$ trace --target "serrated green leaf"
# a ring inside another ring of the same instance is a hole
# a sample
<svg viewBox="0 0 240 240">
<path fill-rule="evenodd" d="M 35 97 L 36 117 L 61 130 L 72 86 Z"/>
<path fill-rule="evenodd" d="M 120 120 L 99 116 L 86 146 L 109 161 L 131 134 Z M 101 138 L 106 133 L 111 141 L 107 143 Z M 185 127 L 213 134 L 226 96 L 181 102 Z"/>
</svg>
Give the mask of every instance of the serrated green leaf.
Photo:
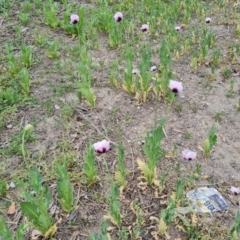
<svg viewBox="0 0 240 240">
<path fill-rule="evenodd" d="M 125 175 L 124 175 L 119 171 L 115 173 L 115 179 L 118 185 L 122 186 L 126 186 L 126 182 L 127 183 Z"/>
<path fill-rule="evenodd" d="M 1 228 L 0 233 L 0 239 L 5 240 L 13 240 L 13 236 L 8 227 L 5 221 L 4 220 L 0 220 L 0 230 Z"/>
<path fill-rule="evenodd" d="M 29 202 L 21 202 L 20 205 L 21 210 L 24 214 L 24 215 L 28 217 L 31 223 L 36 224 L 38 220 L 39 213 L 37 209 L 37 205 Z"/>
<path fill-rule="evenodd" d="M 34 226 L 38 229 L 38 230 L 42 232 L 43 236 L 53 224 L 53 221 L 48 212 L 40 214 L 39 218 L 38 216 L 38 221 L 37 225 Z"/>
<path fill-rule="evenodd" d="M 42 177 L 40 173 L 37 168 L 34 168 L 32 171 L 31 175 L 30 184 L 30 185 L 35 192 L 38 193 L 41 191 L 42 185 Z"/>
<path fill-rule="evenodd" d="M 59 201 L 64 210 L 68 212 L 72 211 L 73 205 L 73 188 L 71 184 L 68 179 L 63 179 L 57 183 L 57 187 L 58 193 L 60 198 Z"/>
<path fill-rule="evenodd" d="M 24 234 L 27 229 L 28 229 L 28 225 L 26 224 L 21 224 L 17 229 L 15 236 L 15 239 L 20 240 L 25 240 Z"/>
<path fill-rule="evenodd" d="M 66 178 L 68 178 L 68 175 L 66 167 L 64 164 L 63 166 L 59 164 L 58 163 L 56 168 L 58 176 L 60 180 Z"/>
</svg>

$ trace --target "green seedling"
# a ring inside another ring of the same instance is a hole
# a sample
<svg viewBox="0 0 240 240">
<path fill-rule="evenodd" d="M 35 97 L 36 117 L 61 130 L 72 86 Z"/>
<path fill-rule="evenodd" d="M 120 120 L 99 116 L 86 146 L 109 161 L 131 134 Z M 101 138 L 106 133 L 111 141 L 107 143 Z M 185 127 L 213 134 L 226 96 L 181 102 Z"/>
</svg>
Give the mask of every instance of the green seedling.
<svg viewBox="0 0 240 240">
<path fill-rule="evenodd" d="M 209 50 L 209 46 L 203 41 L 201 46 L 201 50 L 199 60 L 201 64 L 204 63 L 205 60 Z"/>
<path fill-rule="evenodd" d="M 175 213 L 175 209 L 176 205 L 175 201 L 171 198 L 170 197 L 169 203 L 166 209 L 162 210 L 160 214 L 160 218 L 164 220 L 163 221 L 167 224 L 165 225 L 169 226 L 171 222 L 173 217 L 174 217 Z"/>
<path fill-rule="evenodd" d="M 46 51 L 47 56 L 52 59 L 55 59 L 59 57 L 60 56 L 60 52 L 58 50 L 59 48 L 57 43 L 55 42 L 48 42 L 49 46 L 49 47 Z"/>
<path fill-rule="evenodd" d="M 131 67 L 130 63 L 128 63 L 128 67 L 124 72 L 124 81 L 122 85 L 123 89 L 130 94 L 134 93 L 135 89 L 135 83 L 133 82 L 132 69 L 132 65 Z"/>
<path fill-rule="evenodd" d="M 156 172 L 156 168 L 157 164 L 162 156 L 164 156 L 164 151 L 160 148 L 160 144 L 164 136 L 163 125 L 164 127 L 165 119 L 162 119 L 159 125 L 156 129 L 152 131 L 152 134 L 148 133 L 146 138 L 145 140 L 145 144 L 143 149 L 145 154 L 147 157 L 147 163 L 144 163 L 141 159 L 137 158 L 137 163 L 139 167 L 145 178 L 148 185 L 155 184 L 155 185 L 160 186 L 159 180 L 157 180 Z"/>
<path fill-rule="evenodd" d="M 128 230 L 127 227 L 122 227 L 122 228 L 119 232 L 118 234 L 119 238 L 119 240 L 128 240 L 129 238 Z"/>
<path fill-rule="evenodd" d="M 23 24 L 24 25 L 26 26 L 28 23 L 30 19 L 30 14 L 28 13 L 19 13 L 18 16 L 21 21 Z"/>
<path fill-rule="evenodd" d="M 112 63 L 111 67 L 110 68 L 110 72 L 108 77 L 109 81 L 109 82 L 113 87 L 117 87 L 119 86 L 118 71 L 119 62 L 118 60 L 114 60 Z"/>
<path fill-rule="evenodd" d="M 67 212 L 71 212 L 73 209 L 73 188 L 70 182 L 69 177 L 67 171 L 67 169 L 64 164 L 63 166 L 59 164 L 58 164 L 56 168 L 58 174 L 59 180 L 57 183 L 57 187 L 59 199 L 58 199 L 60 204 L 65 211 Z"/>
<path fill-rule="evenodd" d="M 219 58 L 221 53 L 220 49 L 218 49 L 214 51 L 212 55 L 212 59 L 211 62 L 213 65 L 213 66 L 217 67 L 219 64 Z"/>
<path fill-rule="evenodd" d="M 110 219 L 112 223 L 118 227 L 120 227 L 120 226 L 122 222 L 122 217 L 120 213 L 120 202 L 118 200 L 119 195 L 119 191 L 117 187 L 114 182 L 111 184 L 110 195 L 109 212 L 107 216 L 104 216 L 105 219 Z"/>
<path fill-rule="evenodd" d="M 0 239 L 7 240 L 23 240 L 25 239 L 24 234 L 28 228 L 28 226 L 27 224 L 23 224 L 19 225 L 17 229 L 15 234 L 11 233 L 11 232 L 5 221 L 1 219 L 0 222 L 0 230 L 1 228 L 0 235 Z"/>
<path fill-rule="evenodd" d="M 240 99 L 239 99 L 236 105 L 237 106 L 237 110 L 240 111 Z"/>
<path fill-rule="evenodd" d="M 191 133 L 190 132 L 186 132 L 184 136 L 184 139 L 190 139 L 191 137 Z"/>
<path fill-rule="evenodd" d="M 240 211 L 238 210 L 235 220 L 235 225 L 232 227 L 230 233 L 231 231 L 231 240 L 237 240 L 239 239 L 240 231 Z"/>
<path fill-rule="evenodd" d="M 227 68 L 222 68 L 221 71 L 224 78 L 224 79 L 228 79 L 226 78 L 230 77 L 231 73 L 232 75 L 232 70 Z"/>
<path fill-rule="evenodd" d="M 121 46 L 123 39 L 123 34 L 120 28 L 121 27 L 116 24 L 113 24 L 111 28 L 110 28 L 108 44 L 110 48 L 117 48 Z"/>
<path fill-rule="evenodd" d="M 117 167 L 117 172 L 115 174 L 115 180 L 118 186 L 119 185 L 120 187 L 120 192 L 121 194 L 123 190 L 127 184 L 127 180 L 126 179 L 127 175 L 126 168 L 124 161 L 124 149 L 121 144 L 118 148 L 118 153 L 117 162 L 118 160 Z"/>
<path fill-rule="evenodd" d="M 30 94 L 30 79 L 28 71 L 26 69 L 22 69 L 19 75 L 20 75 L 21 80 L 20 82 L 20 86 L 21 86 L 23 91 L 26 97 L 27 96 Z"/>
<path fill-rule="evenodd" d="M 7 154 L 5 155 L 10 155 L 14 154 L 21 155 L 23 156 L 25 153 L 25 159 L 27 154 L 25 147 L 25 143 L 28 142 L 33 142 L 36 140 L 36 136 L 33 135 L 31 131 L 26 129 L 27 130 L 22 129 L 24 130 L 20 132 L 16 134 L 15 134 L 11 137 L 10 144 L 7 148 L 5 148 L 0 152 Z M 24 138 L 23 136 L 24 133 Z M 25 127 L 27 127 L 28 125 Z M 23 141 L 24 139 L 24 143 Z M 25 150 L 22 150 L 23 149 Z"/>
<path fill-rule="evenodd" d="M 199 177 L 202 171 L 202 165 L 197 163 L 196 166 L 195 174 L 196 173 Z"/>
<path fill-rule="evenodd" d="M 19 39 L 21 39 L 23 37 L 23 33 L 22 28 L 18 25 L 17 24 L 15 30 Z"/>
<path fill-rule="evenodd" d="M 31 2 L 29 1 L 24 1 L 23 6 L 22 4 L 23 10 L 24 12 L 29 13 L 30 13 L 31 9 Z"/>
<path fill-rule="evenodd" d="M 0 180 L 0 196 L 1 196 L 5 195 L 8 189 L 8 186 L 6 182 L 2 180 Z"/>
<path fill-rule="evenodd" d="M 240 50 L 240 48 L 239 44 L 234 44 L 236 43 L 232 44 L 229 46 L 229 53 L 228 51 L 229 57 L 232 63 L 235 63 Z"/>
<path fill-rule="evenodd" d="M 230 83 L 230 87 L 226 95 L 227 97 L 231 97 L 234 96 L 234 90 L 235 78 L 231 78 Z"/>
<path fill-rule="evenodd" d="M 127 69 L 124 70 L 124 80 L 122 86 L 124 90 L 130 94 L 134 93 L 135 89 L 135 82 L 133 80 L 133 72 L 132 74 L 133 66 L 133 59 L 134 57 L 133 52 L 131 48 L 128 48 L 124 54 L 127 62 Z"/>
<path fill-rule="evenodd" d="M 87 239 L 90 240 L 111 240 L 110 233 L 109 235 L 107 228 L 108 230 L 108 226 L 109 227 L 107 222 L 104 218 L 101 222 L 101 233 L 99 234 L 90 234 L 89 238 Z"/>
<path fill-rule="evenodd" d="M 136 216 L 136 225 L 139 227 L 141 227 L 144 223 L 143 213 L 141 207 L 139 205 L 138 199 L 135 199 L 135 200 L 131 202 L 130 207 L 130 208 L 134 213 Z"/>
<path fill-rule="evenodd" d="M 198 53 L 199 52 L 195 51 L 192 58 L 190 63 L 191 71 L 193 72 L 197 72 L 198 66 L 198 60 L 197 55 L 198 57 Z"/>
<path fill-rule="evenodd" d="M 87 178 L 88 185 L 91 185 L 95 183 L 97 179 L 97 168 L 95 166 L 95 156 L 94 149 L 92 145 L 90 145 L 86 151 L 85 155 L 83 156 L 85 164 L 84 162 L 84 164 L 83 171 Z"/>
<path fill-rule="evenodd" d="M 104 6 L 103 4 L 99 9 L 96 10 L 94 9 L 93 8 L 91 12 L 92 16 L 95 16 L 93 20 L 93 25 L 99 30 L 104 32 L 109 33 L 110 29 L 114 27 L 114 22 L 112 13 L 110 9 L 110 8 L 106 7 L 109 5 L 104 2 Z"/>
<path fill-rule="evenodd" d="M 22 46 L 20 46 L 21 58 L 21 59 L 26 67 L 29 68 L 32 64 L 32 48 L 24 45 Z"/>
<path fill-rule="evenodd" d="M 172 147 L 172 151 L 171 149 L 169 156 L 170 155 L 169 157 L 172 159 L 176 159 L 175 158 L 177 154 L 177 149 L 178 149 L 176 144 L 174 144 L 173 149 Z"/>
<path fill-rule="evenodd" d="M 89 62 L 84 62 L 81 60 L 78 65 L 77 67 L 77 71 L 78 71 L 80 76 L 83 83 L 88 83 L 90 86 L 92 83 L 92 75 L 91 70 L 92 64 L 91 66 L 91 61 Z M 87 61 L 89 61 L 88 58 Z"/>
<path fill-rule="evenodd" d="M 175 201 L 171 198 L 170 197 L 169 203 L 166 209 L 162 210 L 160 214 L 160 218 L 155 217 L 151 216 L 150 219 L 150 220 L 154 220 L 157 221 L 158 225 L 158 234 L 162 236 L 165 235 L 168 227 L 171 223 L 173 218 L 175 217 L 175 211 L 176 205 Z"/>
<path fill-rule="evenodd" d="M 176 111 L 179 112 L 181 112 L 183 107 L 182 103 L 179 103 L 176 107 Z"/>
<path fill-rule="evenodd" d="M 137 76 L 136 84 L 135 85 L 135 89 L 136 93 L 135 94 L 135 98 L 137 101 L 137 103 L 145 103 L 147 100 L 150 92 L 152 88 L 151 83 L 150 85 L 151 79 L 151 73 L 149 72 L 142 72 L 144 73 L 139 73 L 141 74 Z"/>
<path fill-rule="evenodd" d="M 26 156 L 25 141 L 25 137 L 26 135 L 30 135 L 33 128 L 34 127 L 30 124 L 27 124 L 24 128 L 22 136 L 22 142 L 21 147 L 22 155 L 24 159 L 25 165 L 28 166 Z"/>
<path fill-rule="evenodd" d="M 7 89 L 0 92 L 0 100 L 1 106 L 0 108 L 6 106 L 6 107 L 8 106 L 12 106 L 17 103 L 23 99 L 23 95 L 13 88 L 9 87 L 11 88 L 7 88 Z"/>
<path fill-rule="evenodd" d="M 85 98 L 87 103 L 89 104 L 92 109 L 94 109 L 96 104 L 96 97 L 94 93 L 94 90 L 91 88 L 90 83 L 86 82 L 76 82 L 77 88 L 78 86 L 78 91 L 77 93 L 79 100 L 82 100 L 83 96 Z"/>
<path fill-rule="evenodd" d="M 43 185 L 43 180 L 41 175 L 39 171 L 35 168 L 31 173 L 30 180 L 30 191 L 24 192 L 23 195 L 25 201 L 20 203 L 20 208 L 24 216 L 26 216 L 30 224 L 42 234 L 46 238 L 51 239 L 55 233 L 57 229 L 56 224 L 53 224 L 53 219 L 48 212 L 48 208 L 50 204 L 51 198 L 49 187 L 47 185 Z M 34 195 L 31 193 L 34 192 Z"/>
<path fill-rule="evenodd" d="M 56 29 L 58 27 L 60 23 L 59 19 L 57 15 L 57 9 L 54 9 L 53 4 L 52 6 L 50 2 L 48 2 L 44 4 L 43 11 L 43 15 L 44 13 L 43 19 L 46 25 L 50 26 L 51 28 Z"/>
<path fill-rule="evenodd" d="M 216 146 L 217 140 L 217 131 L 218 131 L 217 127 L 214 127 L 214 128 L 208 131 L 208 138 L 204 141 L 202 151 L 203 149 L 204 155 L 205 157 L 209 157 L 212 149 L 215 144 Z"/>
<path fill-rule="evenodd" d="M 162 191 L 165 187 L 166 177 L 167 175 L 164 171 L 161 175 L 160 180 L 160 187 Z"/>
<path fill-rule="evenodd" d="M 214 117 L 215 121 L 219 123 L 223 122 L 222 121 L 222 117 L 226 114 L 225 111 L 221 110 L 219 111 L 217 111 Z"/>
<path fill-rule="evenodd" d="M 185 228 L 186 233 L 189 240 L 201 240 L 203 236 L 203 233 L 198 231 L 197 224 L 197 217 L 196 213 L 193 213 L 191 216 L 191 223 L 189 220 L 186 216 L 179 213 L 176 213 L 177 218 L 180 219 L 183 224 Z"/>
<path fill-rule="evenodd" d="M 176 201 L 181 201 L 183 198 L 184 194 L 184 190 L 185 182 L 183 180 L 179 180 L 178 182 L 177 180 L 176 193 Z"/>
</svg>

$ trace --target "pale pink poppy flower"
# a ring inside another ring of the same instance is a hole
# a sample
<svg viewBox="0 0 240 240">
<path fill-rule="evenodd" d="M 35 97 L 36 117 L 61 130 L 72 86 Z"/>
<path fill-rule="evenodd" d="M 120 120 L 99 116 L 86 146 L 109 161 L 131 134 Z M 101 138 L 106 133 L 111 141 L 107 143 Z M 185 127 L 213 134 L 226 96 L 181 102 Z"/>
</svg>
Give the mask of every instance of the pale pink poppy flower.
<svg viewBox="0 0 240 240">
<path fill-rule="evenodd" d="M 234 195 L 238 195 L 240 192 L 240 188 L 238 188 L 231 186 L 231 191 Z"/>
<path fill-rule="evenodd" d="M 56 105 L 55 104 L 55 109 L 58 110 L 60 109 L 60 106 Z"/>
<path fill-rule="evenodd" d="M 182 83 L 177 81 L 171 80 L 170 79 L 169 88 L 170 88 L 172 92 L 177 93 L 182 91 L 183 89 Z"/>
<path fill-rule="evenodd" d="M 182 150 L 182 154 L 184 158 L 185 159 L 191 161 L 189 160 L 194 160 L 196 158 L 197 154 L 197 153 L 187 149 L 183 151 Z"/>
<path fill-rule="evenodd" d="M 70 17 L 70 23 L 73 24 L 77 24 L 79 21 L 79 16 L 76 14 L 72 14 Z"/>
<path fill-rule="evenodd" d="M 143 24 L 141 27 L 141 29 L 143 32 L 147 32 L 149 30 L 149 26 L 147 24 Z"/>
<path fill-rule="evenodd" d="M 152 66 L 150 69 L 151 72 L 153 72 L 157 70 L 157 67 L 156 66 Z"/>
<path fill-rule="evenodd" d="M 175 29 L 176 31 L 180 31 L 181 29 L 181 27 L 180 26 L 176 26 Z"/>
<path fill-rule="evenodd" d="M 107 153 L 105 152 L 109 151 L 110 147 L 110 142 L 106 140 L 103 140 L 99 142 L 93 144 L 94 150 L 99 153 Z"/>
<path fill-rule="evenodd" d="M 144 145 L 145 144 L 145 140 L 140 141 L 142 142 L 138 141 L 139 146 L 140 145 Z"/>
<path fill-rule="evenodd" d="M 211 24 L 211 18 L 209 17 L 208 16 L 205 20 L 205 22 L 209 24 L 210 22 Z"/>
<path fill-rule="evenodd" d="M 121 12 L 117 12 L 114 16 L 115 21 L 117 22 L 121 22 L 123 18 L 123 14 Z"/>
<path fill-rule="evenodd" d="M 139 70 L 137 69 L 133 69 L 132 72 L 132 74 L 136 74 L 135 75 L 139 73 Z"/>
</svg>

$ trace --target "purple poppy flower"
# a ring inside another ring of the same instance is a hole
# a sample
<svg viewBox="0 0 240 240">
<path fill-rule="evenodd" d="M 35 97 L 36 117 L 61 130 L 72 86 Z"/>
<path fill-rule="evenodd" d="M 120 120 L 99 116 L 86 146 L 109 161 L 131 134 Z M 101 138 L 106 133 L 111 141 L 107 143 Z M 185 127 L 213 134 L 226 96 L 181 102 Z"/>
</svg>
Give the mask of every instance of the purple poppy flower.
<svg viewBox="0 0 240 240">
<path fill-rule="evenodd" d="M 208 16 L 205 20 L 205 21 L 207 24 L 211 23 L 211 18 L 209 17 Z"/>
<path fill-rule="evenodd" d="M 139 70 L 137 69 L 133 69 L 132 72 L 132 74 L 136 74 L 135 75 L 139 73 Z"/>
<path fill-rule="evenodd" d="M 153 72 L 157 70 L 157 67 L 156 66 L 152 66 L 150 69 L 151 72 Z"/>
<path fill-rule="evenodd" d="M 240 193 L 240 189 L 235 187 L 231 186 L 231 190 L 230 188 L 231 192 L 235 195 L 238 195 Z"/>
<path fill-rule="evenodd" d="M 139 140 L 138 144 L 140 145 L 144 145 L 145 144 L 145 140 L 143 140 L 140 142 Z"/>
<path fill-rule="evenodd" d="M 147 24 L 143 24 L 141 27 L 141 29 L 143 32 L 147 32 L 149 30 L 149 26 Z"/>
<path fill-rule="evenodd" d="M 183 151 L 182 150 L 182 154 L 184 158 L 185 159 L 190 161 L 195 159 L 197 155 L 197 153 L 189 150 L 187 149 Z"/>
<path fill-rule="evenodd" d="M 79 21 L 79 16 L 76 14 L 72 14 L 70 17 L 70 23 L 73 24 L 77 24 Z"/>
<path fill-rule="evenodd" d="M 177 93 L 182 91 L 183 89 L 182 83 L 177 81 L 171 80 L 170 79 L 169 88 L 170 88 L 172 92 Z"/>
<path fill-rule="evenodd" d="M 121 22 L 123 18 L 123 14 L 121 12 L 117 12 L 114 16 L 115 21 L 117 22 Z"/>
<path fill-rule="evenodd" d="M 109 151 L 110 147 L 110 142 L 106 140 L 103 140 L 99 142 L 93 144 L 93 146 L 96 152 L 101 153 L 107 153 L 105 152 Z"/>
<path fill-rule="evenodd" d="M 175 29 L 176 31 L 180 31 L 181 29 L 181 27 L 180 26 L 176 26 Z"/>
</svg>

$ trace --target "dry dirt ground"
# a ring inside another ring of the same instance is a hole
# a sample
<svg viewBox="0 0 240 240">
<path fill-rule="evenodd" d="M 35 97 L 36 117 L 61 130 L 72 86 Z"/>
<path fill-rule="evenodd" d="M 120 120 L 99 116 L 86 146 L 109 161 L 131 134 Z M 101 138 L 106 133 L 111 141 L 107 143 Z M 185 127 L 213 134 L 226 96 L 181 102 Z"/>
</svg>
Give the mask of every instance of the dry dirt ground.
<svg viewBox="0 0 240 240">
<path fill-rule="evenodd" d="M 109 68 L 113 60 L 120 58 L 119 50 L 107 48 L 107 35 L 99 33 L 100 48 L 89 50 L 93 60 L 94 89 L 96 97 L 96 108 L 92 110 L 84 101 L 79 102 L 75 89 L 75 67 L 77 63 L 72 54 L 78 40 L 66 34 L 60 29 L 53 30 L 40 21 L 41 17 L 34 17 L 26 27 L 20 25 L 23 33 L 22 42 L 29 46 L 33 46 L 33 64 L 29 70 L 31 77 L 31 100 L 17 104 L 16 111 L 4 117 L 0 137 L 0 178 L 8 183 L 21 179 L 26 182 L 29 176 L 24 167 L 22 154 L 3 152 L 11 146 L 12 136 L 17 135 L 28 122 L 34 126 L 33 132 L 37 138 L 34 142 L 26 144 L 31 167 L 37 167 L 44 177 L 44 181 L 50 186 L 53 200 L 50 210 L 55 220 L 62 219 L 54 238 L 60 240 L 88 239 L 89 234 L 99 232 L 101 219 L 108 213 L 108 195 L 111 180 L 116 170 L 117 145 L 122 141 L 125 151 L 125 162 L 129 173 L 127 186 L 120 199 L 123 224 L 131 231 L 136 219 L 130 208 L 130 203 L 135 199 L 139 199 L 145 223 L 142 228 L 141 239 L 154 239 L 151 233 L 158 225 L 149 219 L 152 216 L 158 217 L 161 210 L 166 208 L 171 193 L 176 190 L 176 179 L 181 176 L 187 179 L 194 170 L 197 164 L 201 164 L 202 168 L 201 174 L 193 184 L 186 184 L 184 192 L 203 186 L 213 186 L 221 193 L 228 203 L 227 211 L 210 214 L 198 214 L 198 227 L 202 234 L 199 239 L 230 239 L 229 230 L 232 226 L 238 208 L 238 197 L 231 195 L 230 186 L 240 186 L 240 138 L 239 134 L 240 116 L 236 104 L 240 96 L 240 71 L 238 57 L 234 63 L 226 60 L 229 44 L 239 42 L 234 33 L 236 25 L 213 24 L 209 26 L 217 36 L 216 45 L 220 47 L 222 59 L 215 71 L 215 80 L 209 82 L 208 77 L 211 72 L 211 66 L 202 64 L 194 74 L 190 68 L 191 55 L 186 55 L 172 62 L 173 75 L 176 80 L 182 82 L 184 87 L 183 92 L 177 95 L 174 103 L 170 105 L 162 100 L 149 99 L 146 103 L 137 104 L 133 96 L 128 94 L 121 88 L 115 88 L 110 85 L 108 80 Z M 141 174 L 136 163 L 137 158 L 145 159 L 141 144 L 139 144 L 163 117 L 167 118 L 164 126 L 165 136 L 161 146 L 166 152 L 166 157 L 162 158 L 157 167 L 158 176 L 165 172 L 167 176 L 164 190 L 156 197 L 154 186 L 143 190 L 138 185 Z M 52 166 L 56 161 L 69 163 L 68 168 L 75 191 L 75 197 L 79 199 L 75 218 L 71 225 L 68 221 L 69 215 L 62 211 L 56 196 L 56 177 Z M 83 155 L 90 141 L 95 142 L 104 138 L 111 140 L 111 149 L 107 154 L 95 156 L 100 182 L 90 188 L 85 185 L 82 169 L 83 165 Z M 6 220 L 13 233 L 19 224 L 26 221 L 19 208 L 22 188 L 9 189 L 6 196 L 0 196 L 2 218 Z M 16 36 L 15 24 L 19 22 L 18 15 L 19 7 L 12 7 L 9 11 L 9 20 L 0 17 L 1 74 L 4 75 L 5 54 L 3 49 L 6 42 L 12 42 Z M 55 41 L 59 43 L 61 55 L 56 59 L 49 59 L 44 48 L 39 47 L 36 43 L 37 36 L 44 36 L 50 41 Z M 214 126 L 218 127 L 218 140 L 210 156 L 205 158 L 200 148 L 207 136 L 207 131 Z M 189 239 L 179 226 L 184 225 L 180 220 L 170 225 L 168 232 L 170 239 Z M 197 158 L 191 162 L 184 160 L 181 153 L 186 148 L 197 152 Z M 7 214 L 8 206 L 13 200 L 16 204 L 16 211 L 11 216 Z M 236 79 L 231 97 L 225 97 L 230 87 L 230 80 L 233 76 Z M 117 239 L 118 228 L 113 228 L 110 232 L 112 239 Z M 231 70 L 230 74 L 225 78 L 222 73 L 222 68 L 227 68 Z M 32 239 L 32 227 L 27 231 L 25 239 Z M 19 55 L 19 45 L 15 45 L 14 55 Z M 159 65 L 159 59 L 154 55 L 152 61 Z M 175 145 L 176 155 L 170 156 Z M 120 71 L 124 71 L 124 63 L 119 66 Z M 176 171 L 179 162 L 181 168 Z M 56 104 L 61 109 L 55 109 Z M 224 114 L 217 115 L 222 110 Z"/>
</svg>

